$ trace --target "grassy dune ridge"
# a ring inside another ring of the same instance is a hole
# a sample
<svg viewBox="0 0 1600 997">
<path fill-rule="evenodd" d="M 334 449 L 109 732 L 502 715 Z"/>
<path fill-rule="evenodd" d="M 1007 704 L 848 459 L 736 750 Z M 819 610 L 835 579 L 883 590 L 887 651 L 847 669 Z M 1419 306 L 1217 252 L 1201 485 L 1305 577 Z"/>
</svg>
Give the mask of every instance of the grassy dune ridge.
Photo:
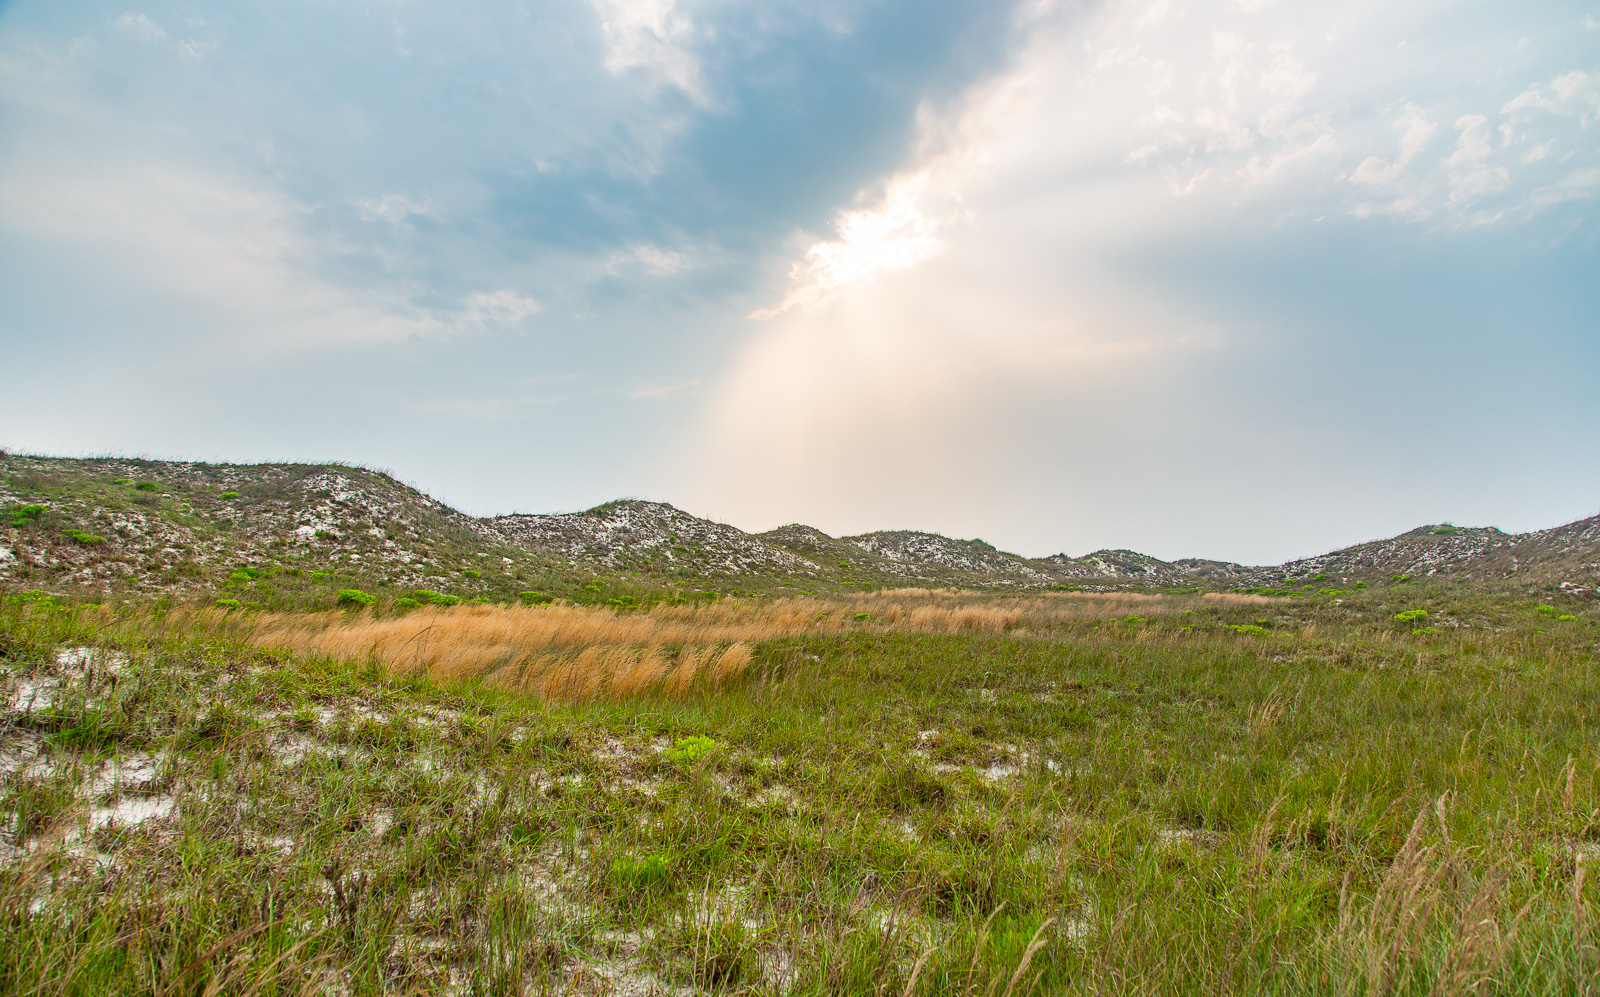
<svg viewBox="0 0 1600 997">
<path fill-rule="evenodd" d="M 1595 743 L 1597 615 L 1581 604 L 1542 607 L 1439 586 L 1317 600 L 1065 594 L 1020 599 L 917 590 L 831 600 L 735 600 L 630 613 L 575 606 L 424 608 L 409 613 L 263 614 L 8 599 L 0 613 L 7 730 L 0 787 L 0 993 L 1080 993 L 1580 994 L 1600 973 L 1591 864 L 1600 852 L 1600 747 Z"/>
</svg>

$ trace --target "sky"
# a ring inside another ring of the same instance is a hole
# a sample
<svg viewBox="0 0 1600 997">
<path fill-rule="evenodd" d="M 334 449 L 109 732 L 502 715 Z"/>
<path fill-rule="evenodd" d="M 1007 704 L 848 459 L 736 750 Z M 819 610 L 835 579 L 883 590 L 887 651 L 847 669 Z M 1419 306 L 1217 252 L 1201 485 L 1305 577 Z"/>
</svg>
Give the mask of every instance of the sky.
<svg viewBox="0 0 1600 997">
<path fill-rule="evenodd" d="M 383 468 L 472 514 L 572 511 L 624 496 L 655 499 L 753 531 L 801 521 L 838 536 L 880 529 L 926 529 L 1034 556 L 1108 548 L 1269 564 L 1442 521 L 1528 531 L 1600 513 L 1600 3 L 1437 2 L 848 0 L 527 2 L 0 0 L 0 444 L 22 452 L 223 460 L 340 460 Z"/>
</svg>

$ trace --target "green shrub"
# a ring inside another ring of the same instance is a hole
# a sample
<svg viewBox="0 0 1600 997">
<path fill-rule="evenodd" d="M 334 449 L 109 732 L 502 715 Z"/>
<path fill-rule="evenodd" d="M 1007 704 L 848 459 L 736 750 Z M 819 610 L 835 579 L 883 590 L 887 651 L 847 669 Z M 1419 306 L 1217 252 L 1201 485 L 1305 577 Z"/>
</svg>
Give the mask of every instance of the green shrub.
<svg viewBox="0 0 1600 997">
<path fill-rule="evenodd" d="M 720 747 L 714 739 L 703 736 L 691 736 L 675 740 L 675 746 L 664 751 L 664 757 L 673 764 L 682 767 L 696 763 Z"/>
<path fill-rule="evenodd" d="M 431 590 L 422 589 L 413 591 L 412 597 L 421 603 L 444 606 L 451 606 L 461 603 L 460 597 L 446 594 Z"/>
<path fill-rule="evenodd" d="M 376 600 L 374 595 L 358 589 L 344 589 L 337 592 L 337 605 L 347 605 L 361 607 L 371 606 Z"/>
<path fill-rule="evenodd" d="M 1571 614 L 1564 614 L 1557 616 L 1557 621 L 1564 622 L 1569 622 L 1576 621 L 1577 617 Z"/>
<path fill-rule="evenodd" d="M 95 546 L 105 542 L 103 537 L 89 533 L 85 531 L 76 529 L 72 529 L 67 531 L 66 535 L 75 541 L 86 546 Z"/>
<path fill-rule="evenodd" d="M 331 572 L 324 570 L 315 570 L 311 572 L 310 577 L 314 580 L 321 580 L 329 578 L 331 576 Z"/>
<path fill-rule="evenodd" d="M 241 603 L 238 599 L 228 598 L 220 598 L 215 601 L 216 606 L 226 609 L 237 609 L 241 608 Z"/>
<path fill-rule="evenodd" d="M 159 490 L 159 486 L 157 484 L 150 482 L 140 482 L 135 486 L 137 490 L 149 492 L 154 492 Z"/>
<path fill-rule="evenodd" d="M 43 505 L 23 505 L 12 510 L 10 526 L 19 528 L 33 522 L 37 522 L 41 515 L 45 512 L 47 507 Z"/>
<path fill-rule="evenodd" d="M 1438 629 L 1432 625 L 1411 630 L 1412 635 L 1417 636 L 1423 636 L 1437 633 Z"/>
<path fill-rule="evenodd" d="M 1411 609 L 1397 613 L 1394 617 L 1395 620 L 1401 622 L 1410 622 L 1426 618 L 1428 614 L 1426 610 L 1420 609 Z"/>
<path fill-rule="evenodd" d="M 481 578 L 481 572 L 475 569 L 472 569 L 462 569 L 460 573 L 464 576 L 471 578 Z"/>
<path fill-rule="evenodd" d="M 523 602 L 529 604 L 543 604 L 551 602 L 553 597 L 544 593 L 532 590 L 519 592 L 517 597 Z"/>
<path fill-rule="evenodd" d="M 416 599 L 408 597 L 403 597 L 395 602 L 396 608 L 402 611 L 408 611 L 419 607 L 423 604 Z"/>
<path fill-rule="evenodd" d="M 861 612 L 854 614 L 854 619 L 861 621 L 870 620 L 871 616 L 870 612 Z"/>
<path fill-rule="evenodd" d="M 218 496 L 222 499 L 230 499 L 237 498 L 240 494 L 236 491 L 224 491 Z"/>
<path fill-rule="evenodd" d="M 113 483 L 124 485 L 131 485 L 134 483 L 132 478 L 120 478 L 118 479 L 114 479 Z"/>
<path fill-rule="evenodd" d="M 1557 612 L 1555 607 L 1548 605 L 1537 605 L 1534 612 L 1545 615 L 1556 615 Z"/>
<path fill-rule="evenodd" d="M 1272 632 L 1261 626 L 1252 624 L 1237 624 L 1233 625 L 1227 625 L 1227 629 L 1233 630 L 1240 633 L 1258 636 L 1268 635 Z"/>
<path fill-rule="evenodd" d="M 838 563 L 838 567 L 847 569 L 851 567 L 850 563 L 846 560 L 841 559 Z"/>
</svg>

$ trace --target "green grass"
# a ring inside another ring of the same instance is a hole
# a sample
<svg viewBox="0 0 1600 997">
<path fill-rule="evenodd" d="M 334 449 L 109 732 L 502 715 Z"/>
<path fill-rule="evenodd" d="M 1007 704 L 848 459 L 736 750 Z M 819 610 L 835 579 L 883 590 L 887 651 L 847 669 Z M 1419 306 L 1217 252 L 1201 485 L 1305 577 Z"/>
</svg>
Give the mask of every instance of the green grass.
<svg viewBox="0 0 1600 997">
<path fill-rule="evenodd" d="M 1410 588 L 1404 602 L 1377 595 L 1139 614 L 1008 635 L 929 636 L 878 630 L 762 642 L 744 683 L 725 692 L 564 706 L 471 684 L 443 686 L 365 665 L 273 655 L 235 643 L 229 629 L 168 631 L 142 603 L 77 608 L 46 597 L 7 597 L 0 612 L 7 703 L 26 685 L 49 695 L 4 715 L 12 743 L 29 758 L 1 781 L 0 993 L 426 993 L 454 983 L 475 993 L 601 993 L 600 977 L 707 993 L 905 994 L 1061 993 L 1578 994 L 1599 969 L 1591 863 L 1600 850 L 1600 706 L 1594 610 L 1574 603 L 1574 621 L 1540 635 L 1547 616 L 1464 589 Z M 1424 608 L 1437 632 L 1417 635 L 1396 614 Z M 91 647 L 84 663 L 57 664 L 62 648 Z M 119 805 L 145 820 L 107 817 Z"/>
<path fill-rule="evenodd" d="M 343 589 L 338 592 L 336 602 L 342 606 L 365 607 L 372 606 L 376 601 L 376 597 L 370 593 L 357 589 Z"/>
</svg>

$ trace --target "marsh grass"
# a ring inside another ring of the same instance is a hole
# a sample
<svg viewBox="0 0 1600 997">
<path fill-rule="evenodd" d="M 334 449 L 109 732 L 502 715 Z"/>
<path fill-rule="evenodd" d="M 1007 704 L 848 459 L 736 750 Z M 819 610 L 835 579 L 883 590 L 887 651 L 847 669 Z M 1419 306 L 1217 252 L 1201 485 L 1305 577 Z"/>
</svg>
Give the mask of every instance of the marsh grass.
<svg viewBox="0 0 1600 997">
<path fill-rule="evenodd" d="M 49 994 L 614 994 L 654 992 L 1015 996 L 1026 994 L 1587 994 L 1599 969 L 1591 863 L 1600 852 L 1600 759 L 1591 611 L 1557 633 L 1537 633 L 1547 614 L 1463 592 L 1417 590 L 1402 604 L 1373 596 L 1341 606 L 1172 598 L 1019 600 L 908 592 L 824 603 L 744 601 L 626 613 L 557 605 L 510 612 L 471 606 L 297 617 L 10 599 L 0 609 L 6 736 L 0 755 L 0 992 Z M 525 691 L 485 647 L 571 662 L 556 686 Z M 434 671 L 406 658 L 424 626 L 444 627 L 462 645 Z M 1393 615 L 1423 602 L 1442 632 L 1418 637 Z M 718 682 L 719 661 L 735 646 L 748 656 Z"/>
<path fill-rule="evenodd" d="M 550 698 L 577 700 L 656 693 L 680 696 L 698 685 L 720 686 L 741 679 L 752 659 L 751 644 L 785 638 L 842 634 L 857 631 L 956 635 L 1018 632 L 1030 627 L 1047 631 L 1072 622 L 1111 617 L 1135 605 L 1150 612 L 1177 612 L 1194 601 L 1138 594 L 1048 596 L 1003 600 L 966 593 L 910 589 L 867 594 L 850 601 L 803 598 L 679 605 L 657 604 L 643 613 L 608 607 L 556 604 L 459 606 L 437 598 L 427 607 L 409 599 L 399 615 L 349 614 L 268 614 L 255 619 L 246 639 L 261 647 L 377 663 L 392 671 L 425 674 L 437 681 L 477 679 Z"/>
</svg>

